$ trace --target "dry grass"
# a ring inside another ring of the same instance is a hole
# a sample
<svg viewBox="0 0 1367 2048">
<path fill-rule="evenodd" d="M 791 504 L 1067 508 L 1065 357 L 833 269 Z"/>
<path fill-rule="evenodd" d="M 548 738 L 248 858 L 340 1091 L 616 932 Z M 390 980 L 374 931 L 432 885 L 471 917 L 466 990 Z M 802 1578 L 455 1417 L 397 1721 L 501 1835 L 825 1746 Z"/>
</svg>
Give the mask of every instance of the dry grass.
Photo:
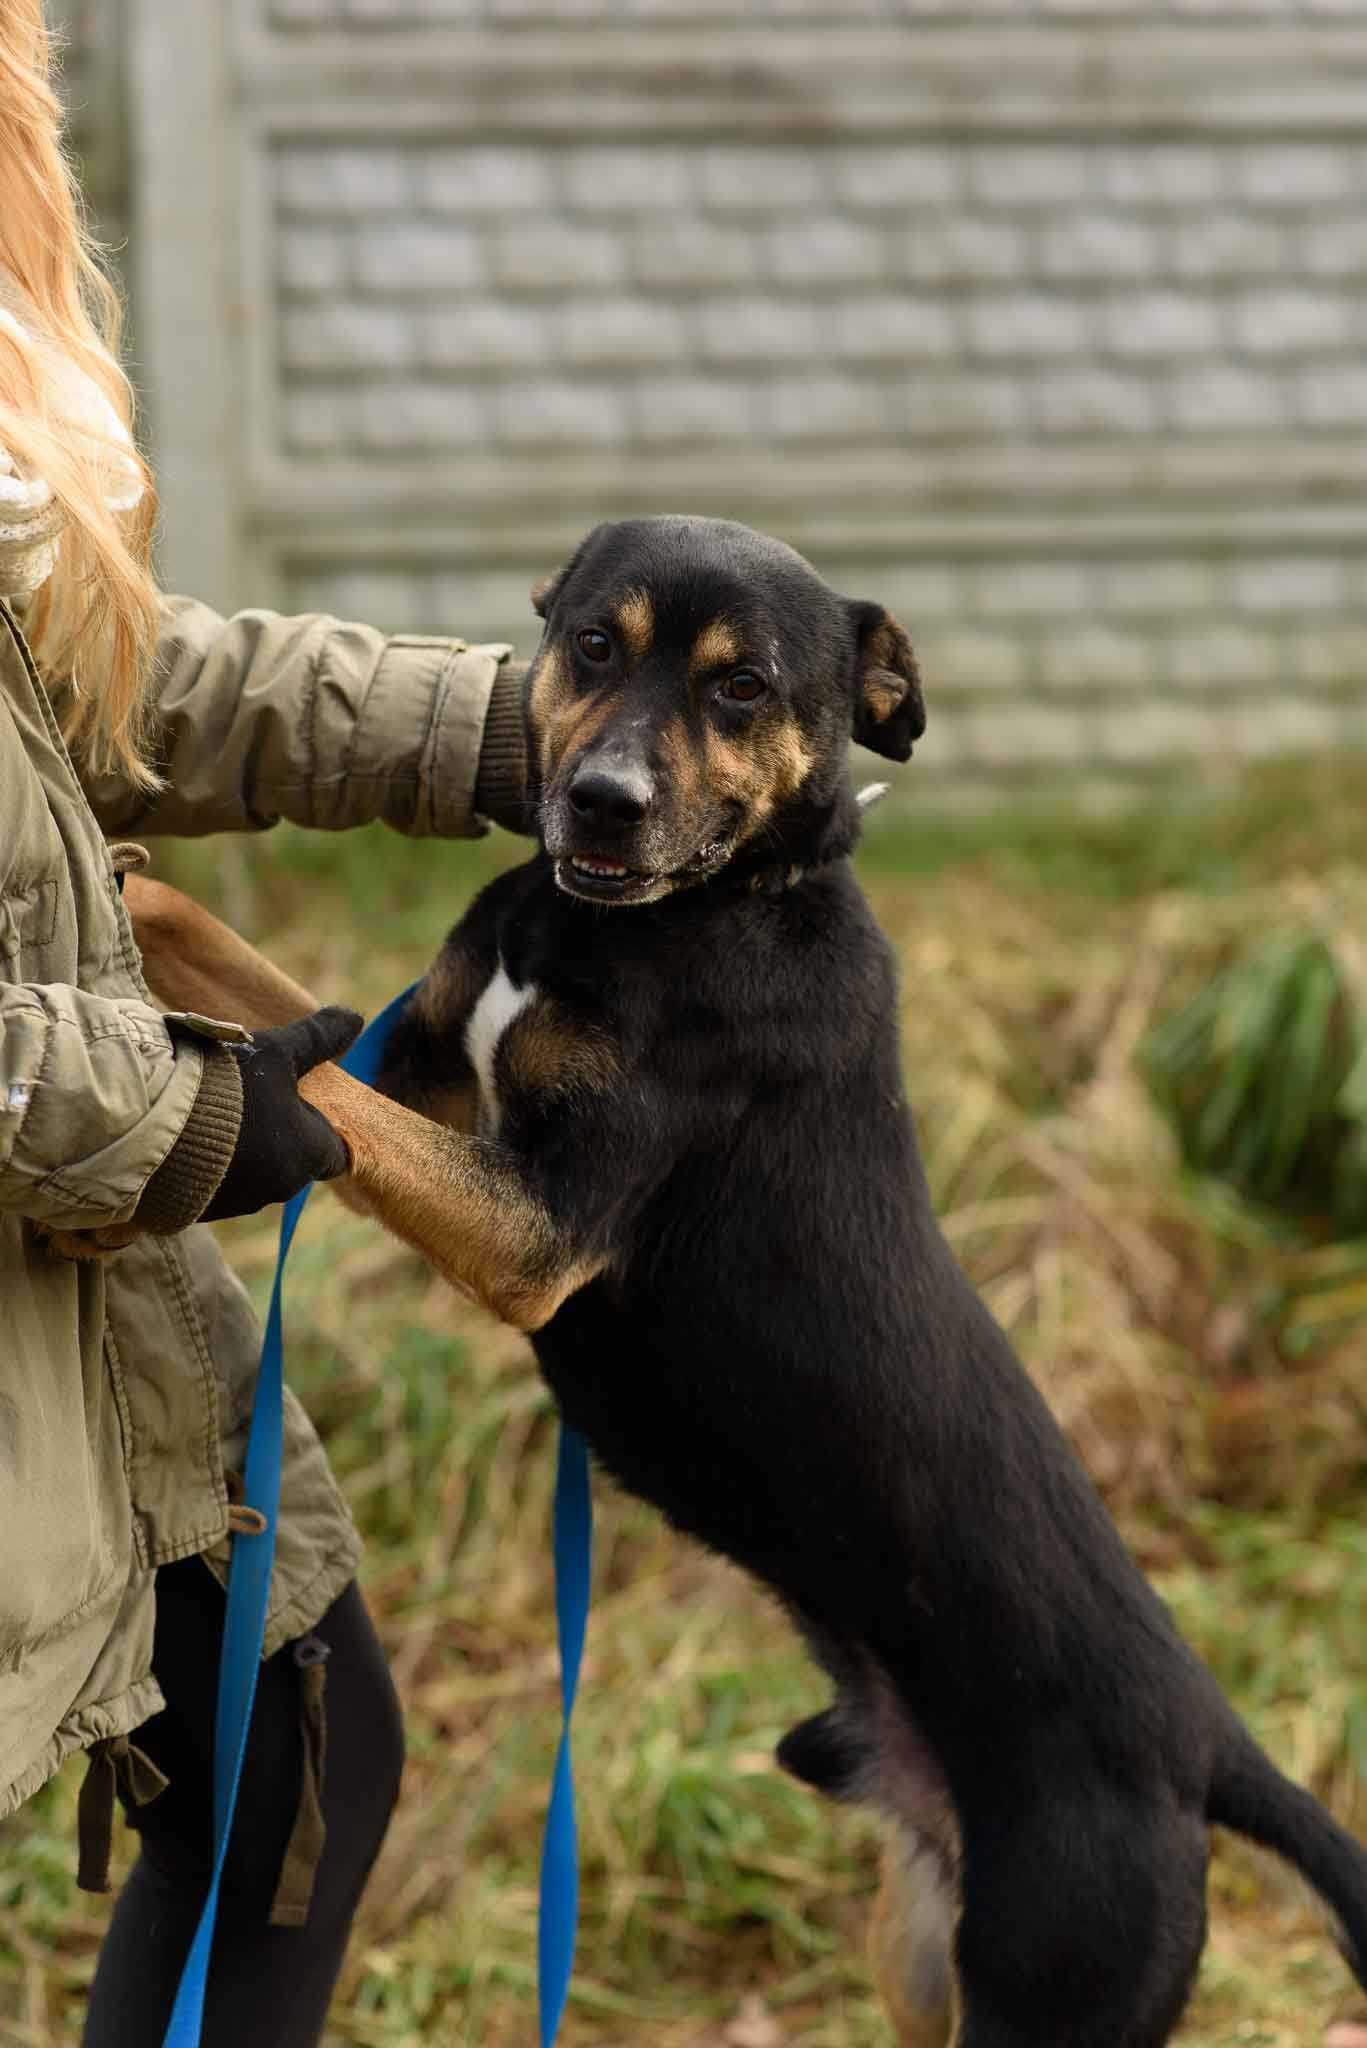
<svg viewBox="0 0 1367 2048">
<path fill-rule="evenodd" d="M 1367 849 L 1351 786 L 1333 803 L 1319 781 L 1265 788 L 1254 807 L 1202 820 L 930 838 L 894 830 L 872 849 L 867 879 L 903 962 L 905 1052 L 937 1200 L 958 1253 L 1011 1333 L 1184 1626 L 1279 1760 L 1367 1830 L 1367 1344 L 1367 1244 L 1287 1220 L 1190 1171 L 1140 1072 L 1151 1029 L 1269 927 L 1343 931 Z M 290 1370 L 326 1435 L 368 1540 L 366 1585 L 409 1707 L 411 1757 L 404 1804 L 369 1894 L 333 2026 L 335 2041 L 370 2048 L 532 2040 L 536 1857 L 557 1717 L 547 1525 L 553 1424 L 522 1343 L 455 1306 L 407 1255 L 322 1199 L 305 1224 L 290 1291 Z M 669 1537 L 649 1512 L 601 1490 L 594 1612 L 576 1738 L 584 1876 L 581 1961 L 564 2036 L 569 2048 L 872 2048 L 886 2039 L 861 1963 L 861 1928 L 873 1877 L 873 1832 L 782 1779 L 769 1760 L 775 1739 L 822 1691 L 775 1612 L 728 1568 Z M 412 975 L 495 853 L 300 842 L 178 855 L 180 872 L 321 995 L 375 1003 Z M 1216 1863 L 1213 1934 L 1199 1993 L 1180 2038 L 1190 2048 L 1312 2044 L 1349 1981 L 1313 1915 L 1283 1876 L 1231 1846 Z M 10 1830 L 0 1880 L 0 2047 L 73 2041 L 104 1910 L 70 1889 L 72 1784 L 59 1783 Z M 259 1289 L 273 1260 L 273 1230 L 250 1222 L 231 1231 L 234 1255 Z"/>
</svg>

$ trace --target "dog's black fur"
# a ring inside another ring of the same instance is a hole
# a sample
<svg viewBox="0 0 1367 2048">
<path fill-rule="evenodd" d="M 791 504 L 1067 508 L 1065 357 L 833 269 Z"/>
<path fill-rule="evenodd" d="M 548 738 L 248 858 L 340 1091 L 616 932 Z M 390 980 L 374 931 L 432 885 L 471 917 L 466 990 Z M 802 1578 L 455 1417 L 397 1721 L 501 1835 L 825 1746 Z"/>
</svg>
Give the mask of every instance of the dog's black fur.
<svg viewBox="0 0 1367 2048">
<path fill-rule="evenodd" d="M 892 956 L 851 871 L 859 820 L 845 765 L 850 734 L 903 759 L 924 722 L 910 643 L 881 609 L 839 598 L 792 551 L 729 523 L 677 519 L 600 527 L 541 598 L 547 624 L 529 687 L 542 851 L 485 890 L 456 930 L 394 1047 L 388 1092 L 443 1114 L 475 1083 L 465 1030 L 491 975 L 540 992 L 496 1044 L 476 1125 L 595 1271 L 534 1335 L 536 1355 L 563 1414 L 617 1480 L 778 1593 L 836 1683 L 835 1705 L 785 1738 L 782 1761 L 835 1796 L 869 1797 L 935 1841 L 934 1867 L 961 1900 L 954 1959 L 962 2003 L 961 2048 L 1154 2048 L 1168 2040 L 1189 1992 L 1203 1942 L 1209 1823 L 1235 1828 L 1295 1863 L 1333 1907 L 1359 1978 L 1367 1955 L 1367 1855 L 1261 1754 L 1126 1553 L 1097 1494 L 936 1227 L 903 1089 Z M 576 871 L 575 855 L 626 867 L 626 879 Z M 541 1049 L 530 1059 L 518 1032 L 540 1007 Z"/>
</svg>

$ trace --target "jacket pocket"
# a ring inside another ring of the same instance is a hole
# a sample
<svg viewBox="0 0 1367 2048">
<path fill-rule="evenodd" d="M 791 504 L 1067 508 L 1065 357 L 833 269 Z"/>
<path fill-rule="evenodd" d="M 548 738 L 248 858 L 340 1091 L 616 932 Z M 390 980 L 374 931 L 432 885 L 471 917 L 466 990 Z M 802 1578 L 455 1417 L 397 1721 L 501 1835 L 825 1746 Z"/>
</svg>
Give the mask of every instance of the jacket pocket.
<svg viewBox="0 0 1367 2048">
<path fill-rule="evenodd" d="M 154 1567 L 207 1548 L 223 1534 L 227 1506 L 220 1449 L 219 1389 L 185 1253 L 187 1234 L 181 1238 L 140 1238 L 104 1262 L 107 1294 L 106 1356 L 124 1429 L 135 1548 L 140 1563 Z"/>
<path fill-rule="evenodd" d="M 38 954 L 50 946 L 55 935 L 61 876 L 55 873 L 48 878 L 19 886 L 9 885 L 0 900 L 0 959 L 8 978 L 17 981 L 31 978 L 31 966 Z"/>
<path fill-rule="evenodd" d="M 0 1474 L 7 1541 L 0 1581 L 0 1788 L 12 1736 L 34 1659 L 43 1657 L 127 1579 L 129 1559 L 128 1500 L 120 1419 L 114 1413 L 101 1367 L 99 1338 L 103 1276 L 98 1268 L 64 1264 L 36 1255 L 27 1227 L 17 1215 L 0 1213 Z"/>
</svg>

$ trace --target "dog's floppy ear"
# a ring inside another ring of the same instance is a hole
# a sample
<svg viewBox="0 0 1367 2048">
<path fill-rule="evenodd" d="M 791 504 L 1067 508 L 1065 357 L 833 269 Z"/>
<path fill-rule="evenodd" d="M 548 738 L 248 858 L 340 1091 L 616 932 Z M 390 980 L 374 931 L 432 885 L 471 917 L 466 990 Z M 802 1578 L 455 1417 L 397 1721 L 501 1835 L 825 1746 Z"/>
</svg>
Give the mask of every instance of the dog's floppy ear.
<svg viewBox="0 0 1367 2048">
<path fill-rule="evenodd" d="M 530 601 L 536 614 L 543 618 L 547 617 L 555 596 L 565 578 L 566 567 L 562 566 L 549 574 L 535 579 L 530 590 Z"/>
<path fill-rule="evenodd" d="M 608 523 L 600 522 L 578 544 L 571 555 L 556 569 L 548 575 L 537 579 L 531 586 L 530 599 L 534 611 L 544 619 L 548 617 L 563 586 L 585 560 L 600 537 L 612 531 Z"/>
<path fill-rule="evenodd" d="M 915 740 L 925 731 L 926 719 L 918 664 L 907 633 L 882 605 L 859 601 L 851 607 L 857 649 L 852 730 L 855 742 L 888 758 L 902 762 L 910 758 Z"/>
</svg>

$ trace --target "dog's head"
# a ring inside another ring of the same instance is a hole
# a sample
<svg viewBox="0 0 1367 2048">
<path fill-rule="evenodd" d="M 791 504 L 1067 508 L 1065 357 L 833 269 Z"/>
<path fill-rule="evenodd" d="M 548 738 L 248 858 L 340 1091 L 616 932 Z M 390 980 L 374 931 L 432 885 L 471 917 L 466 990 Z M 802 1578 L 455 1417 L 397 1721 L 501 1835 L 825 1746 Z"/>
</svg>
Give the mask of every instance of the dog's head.
<svg viewBox="0 0 1367 2048">
<path fill-rule="evenodd" d="M 563 889 L 603 904 L 646 903 L 714 876 L 740 855 L 772 847 L 775 859 L 801 857 L 803 833 L 816 830 L 845 793 L 845 757 L 850 737 L 891 759 L 906 760 L 926 723 L 916 662 L 905 630 L 880 606 L 840 597 L 791 548 L 736 523 L 663 516 L 602 525 L 591 533 L 565 568 L 533 589 L 533 605 L 547 623 L 528 684 L 529 765 L 540 802 L 541 837 Z"/>
</svg>

